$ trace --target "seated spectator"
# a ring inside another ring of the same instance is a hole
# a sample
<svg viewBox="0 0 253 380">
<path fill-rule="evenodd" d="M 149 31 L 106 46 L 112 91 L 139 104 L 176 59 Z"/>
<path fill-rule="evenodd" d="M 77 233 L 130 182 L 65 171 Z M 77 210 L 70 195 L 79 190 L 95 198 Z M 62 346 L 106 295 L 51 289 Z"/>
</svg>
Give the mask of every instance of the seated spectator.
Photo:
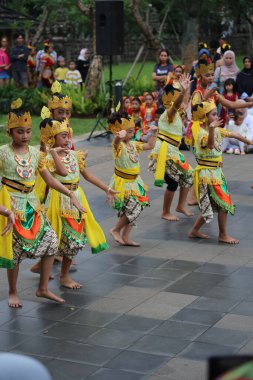
<svg viewBox="0 0 253 380">
<path fill-rule="evenodd" d="M 253 95 L 253 60 L 250 56 L 245 56 L 243 59 L 244 68 L 238 74 L 236 79 L 236 83 L 238 91 L 240 98 L 246 101 L 252 101 Z"/>
<path fill-rule="evenodd" d="M 225 80 L 224 85 L 224 90 L 223 94 L 222 94 L 224 98 L 230 101 L 236 101 L 238 98 L 238 94 L 236 91 L 236 84 L 234 79 L 230 78 L 229 78 Z M 222 106 L 220 114 L 220 117 L 223 121 L 223 123 L 221 127 L 224 127 L 227 122 L 228 112 L 233 110 L 228 110 L 227 107 Z"/>
<path fill-rule="evenodd" d="M 65 83 L 66 77 L 66 75 L 69 69 L 66 67 L 65 58 L 61 56 L 58 59 L 58 63 L 59 67 L 56 68 L 54 75 L 56 80 L 61 83 Z"/>
<path fill-rule="evenodd" d="M 230 114 L 230 119 L 227 125 L 226 124 L 226 129 L 232 132 L 236 132 L 240 133 L 243 137 L 248 137 L 248 130 L 247 126 L 244 121 L 247 112 L 245 108 L 241 108 L 243 109 L 236 109 L 234 113 L 235 114 Z M 223 152 L 230 154 L 244 155 L 245 153 L 244 149 L 245 145 L 244 143 L 236 139 L 227 137 L 223 141 Z"/>
<path fill-rule="evenodd" d="M 247 109 L 247 113 L 245 117 L 244 122 L 247 127 L 248 131 L 248 136 L 249 140 L 253 141 L 253 116 L 251 112 L 252 108 L 251 109 Z M 245 152 L 248 153 L 253 153 L 253 145 L 246 145 L 245 148 Z"/>
<path fill-rule="evenodd" d="M 66 84 L 69 84 L 74 86 L 77 88 L 80 84 L 81 86 L 82 80 L 81 75 L 79 71 L 79 70 L 76 69 L 76 63 L 73 61 L 71 61 L 69 65 L 69 69 L 66 74 L 66 81 L 65 79 Z"/>
</svg>

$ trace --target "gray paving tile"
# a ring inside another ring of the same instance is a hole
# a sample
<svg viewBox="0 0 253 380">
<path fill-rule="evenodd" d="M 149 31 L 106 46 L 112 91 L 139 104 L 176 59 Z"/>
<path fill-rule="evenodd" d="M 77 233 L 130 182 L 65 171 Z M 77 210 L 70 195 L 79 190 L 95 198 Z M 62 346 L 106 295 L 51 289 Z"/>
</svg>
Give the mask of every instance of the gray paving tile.
<svg viewBox="0 0 253 380">
<path fill-rule="evenodd" d="M 154 278 L 149 278 L 143 277 L 136 280 L 129 284 L 129 286 L 139 287 L 142 288 L 159 289 L 163 289 L 167 287 L 168 286 L 168 282 L 167 281 Z"/>
<path fill-rule="evenodd" d="M 207 360 L 208 358 L 212 356 L 229 355 L 236 353 L 237 351 L 238 350 L 233 347 L 224 346 L 213 344 L 211 344 L 199 342 L 193 342 L 183 351 L 179 354 L 179 356 L 185 358 L 195 360 Z"/>
<path fill-rule="evenodd" d="M 196 380 L 202 380 L 206 379 L 207 371 L 207 363 L 204 361 L 200 361 L 190 360 L 182 358 L 177 357 L 170 360 L 163 366 L 158 369 L 156 373 L 158 377 L 156 380 Z M 151 377 L 150 380 L 153 380 L 153 377 Z"/>
<path fill-rule="evenodd" d="M 218 286 L 214 287 L 205 293 L 205 297 L 211 297 L 225 299 L 235 300 L 239 301 L 242 300 L 251 294 L 251 289 L 243 288 L 244 289 L 238 288 L 227 288 L 221 286 Z"/>
<path fill-rule="evenodd" d="M 98 297 L 87 294 L 82 293 L 78 291 L 76 292 L 72 292 L 74 291 L 69 292 L 63 291 L 65 292 L 61 293 L 61 297 L 65 300 L 65 306 L 71 306 L 84 307 L 88 306 L 90 303 L 94 302 L 100 298 Z"/>
<path fill-rule="evenodd" d="M 114 313 L 105 313 L 98 311 L 88 310 L 84 309 L 86 310 L 80 310 L 78 311 L 74 314 L 66 318 L 65 319 L 66 322 L 69 322 L 74 324 L 85 325 L 101 327 L 104 327 L 118 317 L 118 315 Z"/>
<path fill-rule="evenodd" d="M 9 351 L 19 344 L 19 343 L 24 341 L 27 339 L 27 335 L 14 332 L 0 331 L 0 350 L 7 351 Z"/>
<path fill-rule="evenodd" d="M 214 274 L 210 274 L 198 273 L 194 272 L 189 274 L 182 279 L 179 280 L 164 290 L 177 293 L 189 294 L 194 295 L 199 295 L 199 296 L 203 295 L 213 287 L 218 285 L 219 283 L 223 282 L 226 277 L 222 275 Z"/>
<path fill-rule="evenodd" d="M 162 356 L 143 353 L 136 352 L 127 350 L 129 351 L 124 351 L 115 358 L 108 363 L 107 363 L 106 367 L 114 369 L 118 369 L 138 372 L 143 373 L 152 373 L 167 360 L 167 356 Z"/>
<path fill-rule="evenodd" d="M 113 329 L 104 328 L 89 336 L 86 343 L 102 346 L 117 348 L 122 349 L 126 349 L 136 341 L 142 337 L 144 335 L 141 333 L 137 333 L 137 332 L 117 330 Z"/>
<path fill-rule="evenodd" d="M 106 368 L 102 368 L 97 371 L 88 378 L 91 380 L 140 380 L 144 380 L 144 376 L 145 375 L 132 372 L 126 371 L 115 370 Z"/>
<path fill-rule="evenodd" d="M 27 334 L 36 334 L 51 326 L 56 322 L 52 321 L 51 321 L 40 318 L 35 318 L 24 316 L 19 316 L 19 317 L 12 320 L 8 323 L 5 324 L 1 326 L 1 330 L 6 331 L 15 331 Z"/>
<path fill-rule="evenodd" d="M 203 265 L 196 269 L 196 272 L 205 273 L 212 273 L 217 274 L 228 275 L 238 270 L 241 267 L 237 266 L 225 265 L 211 263 L 207 263 Z"/>
<path fill-rule="evenodd" d="M 119 273 L 131 275 L 142 275 L 148 272 L 150 268 L 133 265 L 127 264 L 123 264 L 112 268 L 108 271 L 115 273 Z"/>
<path fill-rule="evenodd" d="M 138 316 L 123 315 L 109 324 L 108 324 L 107 328 L 120 330 L 127 331 L 149 333 L 151 330 L 161 324 L 161 320 L 157 319 L 148 318 L 136 317 Z"/>
<path fill-rule="evenodd" d="M 9 321 L 10 321 L 10 316 L 9 318 L 8 314 L 0 313 L 0 326 L 4 324 Z"/>
<path fill-rule="evenodd" d="M 177 339 L 190 340 L 194 340 L 205 331 L 207 330 L 208 326 L 194 324 L 185 322 L 168 320 L 170 321 L 166 321 L 156 328 L 151 331 L 150 334 L 169 337 Z"/>
<path fill-rule="evenodd" d="M 234 308 L 238 303 L 238 300 L 234 300 L 218 298 L 203 297 L 199 297 L 198 299 L 192 302 L 189 306 L 190 308 L 194 309 L 198 309 L 214 311 L 223 312 L 228 312 Z"/>
<path fill-rule="evenodd" d="M 199 310 L 193 309 L 189 308 L 185 308 L 180 311 L 174 315 L 171 319 L 173 320 L 177 320 L 195 323 L 199 324 L 208 325 L 210 326 L 214 324 L 222 318 L 224 314 L 223 313 L 215 312 L 207 310 Z"/>
<path fill-rule="evenodd" d="M 132 260 L 129 260 L 128 263 L 129 264 L 138 266 L 143 267 L 156 268 L 160 266 L 169 260 L 158 258 L 154 258 L 142 256 L 137 256 L 139 257 L 132 258 Z"/>
<path fill-rule="evenodd" d="M 243 346 L 244 345 L 250 340 L 253 335 L 252 333 L 226 329 L 211 327 L 205 332 L 200 336 L 197 339 L 197 341 L 202 342 L 216 344 L 225 346 L 238 347 L 238 348 Z"/>
<path fill-rule="evenodd" d="M 160 267 L 165 268 L 172 268 L 191 272 L 195 270 L 200 267 L 201 267 L 201 263 L 197 262 L 182 260 L 172 260 L 167 262 Z"/>
<path fill-rule="evenodd" d="M 80 329 L 80 325 L 75 324 L 67 323 L 61 321 L 56 323 L 51 327 L 43 331 L 43 335 L 56 338 L 63 340 L 75 342 L 86 342 L 87 338 L 92 334 L 94 334 L 97 330 L 98 332 L 98 327 L 88 326 L 83 325 Z"/>
<path fill-rule="evenodd" d="M 46 303 L 45 304 L 41 304 L 40 306 L 29 311 L 24 313 L 25 317 L 26 316 L 37 318 L 41 318 L 49 320 L 55 320 L 53 321 L 61 320 L 74 313 L 75 309 L 69 307 L 65 307 L 59 304 L 53 303 L 50 304 Z"/>
<path fill-rule="evenodd" d="M 106 271 L 106 273 L 100 276 L 98 276 L 94 283 L 98 283 L 101 285 L 109 285 L 114 284 L 118 286 L 122 286 L 127 285 L 131 282 L 138 278 L 138 276 L 124 274 L 112 273 L 107 273 Z"/>
<path fill-rule="evenodd" d="M 183 350 L 187 346 L 191 343 L 188 341 L 166 337 L 159 336 L 153 335 L 146 335 L 133 344 L 128 350 L 142 352 L 160 355 L 170 356 L 174 356 Z"/>
<path fill-rule="evenodd" d="M 168 281 L 168 282 L 172 282 L 177 280 L 181 278 L 187 274 L 187 272 L 185 271 L 173 269 L 165 268 L 157 268 L 150 271 L 145 274 L 145 277 L 156 278 Z"/>
<path fill-rule="evenodd" d="M 63 380 L 82 380 L 88 378 L 86 377 L 95 372 L 99 367 L 91 365 L 62 360 L 53 358 L 53 359 L 44 358 L 40 357 L 34 357 L 38 360 L 44 364 L 50 372 L 54 380 L 60 379 Z"/>
<path fill-rule="evenodd" d="M 244 301 L 240 303 L 235 307 L 233 308 L 232 312 L 233 314 L 237 314 L 244 315 L 253 316 L 253 302 L 248 302 Z"/>
</svg>

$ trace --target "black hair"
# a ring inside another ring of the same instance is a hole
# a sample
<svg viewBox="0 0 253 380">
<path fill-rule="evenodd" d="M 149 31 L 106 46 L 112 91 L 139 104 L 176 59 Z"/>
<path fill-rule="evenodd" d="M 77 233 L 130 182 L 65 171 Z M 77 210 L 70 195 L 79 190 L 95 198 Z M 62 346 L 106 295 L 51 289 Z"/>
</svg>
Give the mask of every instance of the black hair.
<svg viewBox="0 0 253 380">
<path fill-rule="evenodd" d="M 147 96 L 151 96 L 154 101 L 154 97 L 152 93 L 147 93 L 146 92 L 145 97 Z"/>
<path fill-rule="evenodd" d="M 123 111 L 118 111 L 120 112 L 115 112 L 110 115 L 108 119 L 108 123 L 114 124 L 117 121 L 121 123 L 121 118 L 124 118 L 129 120 L 130 118 L 129 114 L 127 112 Z"/>
<path fill-rule="evenodd" d="M 159 57 L 160 55 L 160 54 L 164 52 L 168 55 L 167 63 L 168 65 L 170 61 L 169 52 L 167 49 L 161 49 L 159 53 Z M 161 64 L 160 58 L 159 60 L 159 64 Z"/>
<path fill-rule="evenodd" d="M 227 93 L 226 86 L 229 85 L 233 85 L 233 92 L 236 92 L 236 83 L 234 79 L 233 78 L 229 78 L 225 80 L 224 83 L 224 93 Z"/>
<path fill-rule="evenodd" d="M 53 119 L 51 118 L 46 118 L 42 120 L 39 127 L 40 127 L 40 129 L 44 128 L 47 126 L 45 125 L 50 125 L 50 127 L 53 127 Z"/>
<path fill-rule="evenodd" d="M 208 46 L 206 42 L 199 42 L 198 47 L 198 52 L 203 49 L 208 49 Z"/>
<path fill-rule="evenodd" d="M 24 35 L 21 31 L 20 33 L 16 33 L 14 37 L 15 41 L 19 36 L 22 36 L 23 40 L 25 37 Z"/>
<path fill-rule="evenodd" d="M 160 107 L 156 109 L 155 114 L 159 115 L 163 114 L 163 113 L 165 110 L 165 108 L 161 107 Z"/>
<path fill-rule="evenodd" d="M 137 101 L 141 106 L 141 101 L 138 97 L 135 97 L 131 100 L 133 101 Z"/>
</svg>

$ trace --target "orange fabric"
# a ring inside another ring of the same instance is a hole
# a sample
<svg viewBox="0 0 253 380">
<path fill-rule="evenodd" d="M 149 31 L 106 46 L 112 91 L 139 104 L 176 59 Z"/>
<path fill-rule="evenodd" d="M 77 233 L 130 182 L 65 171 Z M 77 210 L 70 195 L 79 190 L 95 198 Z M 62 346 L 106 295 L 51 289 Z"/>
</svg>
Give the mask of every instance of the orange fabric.
<svg viewBox="0 0 253 380">
<path fill-rule="evenodd" d="M 71 229 L 75 231 L 79 234 L 81 234 L 84 228 L 84 220 L 83 218 L 79 224 L 75 219 L 71 218 L 64 218 L 68 224 L 71 228 Z"/>
<path fill-rule="evenodd" d="M 26 239 L 34 240 L 36 236 L 39 231 L 41 225 L 41 221 L 40 214 L 35 212 L 34 216 L 34 220 L 32 225 L 30 229 L 29 230 L 23 227 L 20 220 L 16 219 L 15 220 L 14 228 L 20 236 L 24 237 Z"/>
</svg>

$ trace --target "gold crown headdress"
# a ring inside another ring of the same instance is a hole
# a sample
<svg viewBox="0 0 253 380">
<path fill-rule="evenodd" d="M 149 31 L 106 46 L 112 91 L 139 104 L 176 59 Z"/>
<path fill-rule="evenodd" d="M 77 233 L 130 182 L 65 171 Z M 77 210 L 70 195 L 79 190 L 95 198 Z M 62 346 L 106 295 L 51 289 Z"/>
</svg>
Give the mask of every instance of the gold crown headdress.
<svg viewBox="0 0 253 380">
<path fill-rule="evenodd" d="M 162 102 L 165 108 L 171 106 L 174 102 L 180 93 L 181 91 L 180 89 L 173 86 L 173 81 L 170 81 L 164 88 L 164 94 L 162 97 Z"/>
<path fill-rule="evenodd" d="M 32 126 L 32 121 L 30 113 L 21 109 L 23 103 L 21 98 L 17 99 L 11 103 L 11 109 L 8 115 L 7 128 L 7 133 L 9 133 L 11 129 L 20 127 L 29 128 Z"/>
<path fill-rule="evenodd" d="M 61 122 L 50 118 L 50 110 L 46 107 L 44 106 L 41 111 L 41 116 L 43 120 L 40 125 L 40 140 L 47 145 L 52 146 L 55 144 L 55 137 L 57 134 L 65 132 L 72 136 L 72 129 L 69 124 L 68 120 L 61 121 Z"/>
<path fill-rule="evenodd" d="M 216 104 L 215 104 L 214 100 L 210 100 L 212 101 L 206 101 L 199 104 L 195 104 L 192 108 L 192 120 L 194 121 L 198 121 L 203 122 L 207 121 L 207 117 L 206 115 L 214 109 L 216 108 Z"/>
<path fill-rule="evenodd" d="M 135 125 L 134 118 L 128 115 L 125 117 L 119 113 L 120 106 L 121 106 L 120 102 L 119 102 L 116 108 L 116 112 L 110 117 L 108 126 L 108 130 L 114 134 L 122 130 L 127 130 L 135 127 Z"/>
<path fill-rule="evenodd" d="M 67 109 L 71 109 L 72 107 L 72 99 L 66 95 L 65 95 L 61 93 L 62 89 L 61 84 L 57 81 L 56 81 L 52 84 L 51 89 L 52 92 L 51 99 L 49 99 L 48 104 L 49 109 L 52 110 L 60 108 Z"/>
<path fill-rule="evenodd" d="M 200 77 L 200 75 L 204 75 L 210 73 L 208 74 L 213 74 L 214 72 L 214 63 L 210 62 L 207 60 L 200 60 L 195 68 L 195 70 L 197 77 Z"/>
</svg>

